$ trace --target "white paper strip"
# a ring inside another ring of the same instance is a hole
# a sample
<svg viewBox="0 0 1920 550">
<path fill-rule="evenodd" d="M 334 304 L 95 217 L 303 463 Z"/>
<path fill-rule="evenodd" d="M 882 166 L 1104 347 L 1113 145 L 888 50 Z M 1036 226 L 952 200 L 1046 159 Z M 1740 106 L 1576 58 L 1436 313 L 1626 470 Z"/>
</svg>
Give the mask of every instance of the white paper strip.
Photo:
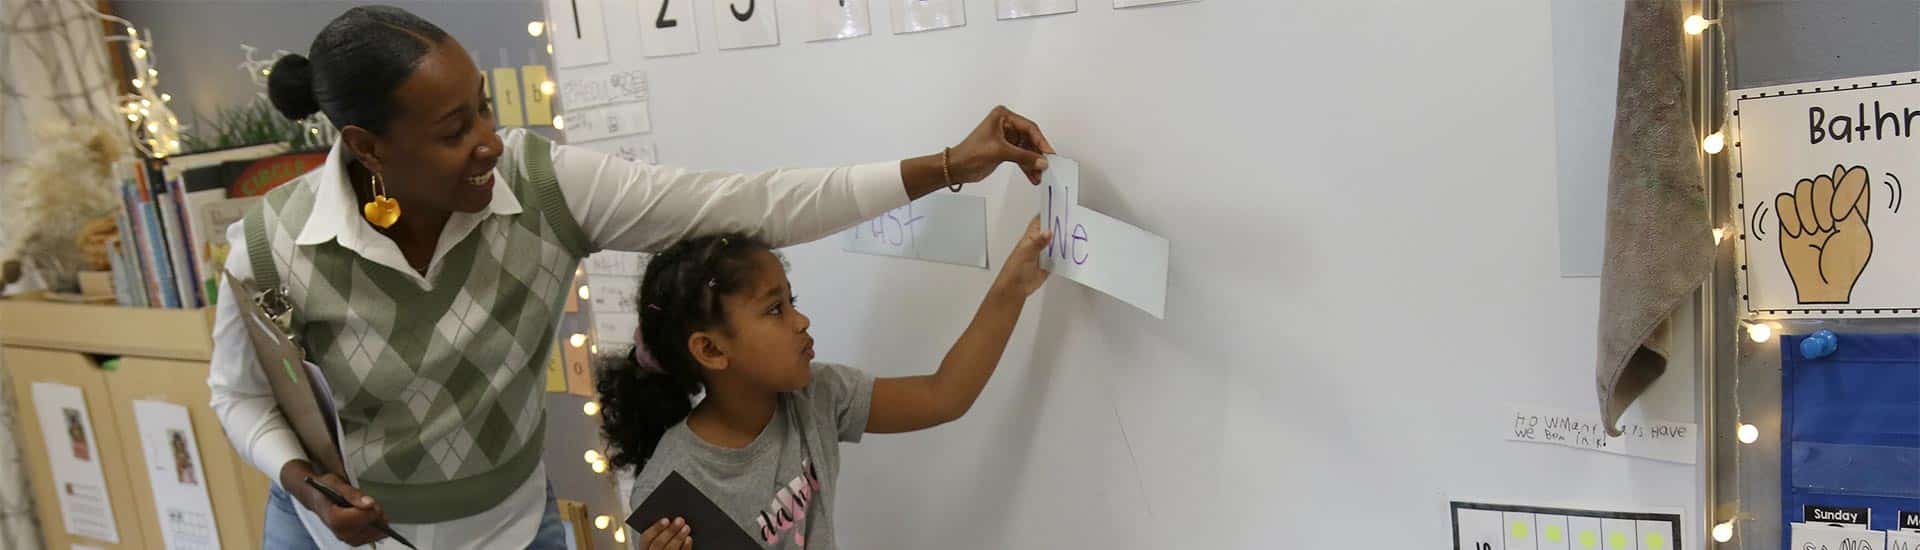
<svg viewBox="0 0 1920 550">
<path fill-rule="evenodd" d="M 1170 243 L 1166 239 L 1095 211 L 1077 205 L 1079 191 L 1077 162 L 1064 157 L 1050 156 L 1048 169 L 1043 175 L 1043 185 L 1047 194 L 1043 222 L 1052 229 L 1055 236 L 1040 264 L 1050 272 L 1115 297 L 1158 318 L 1164 318 L 1166 281 L 1169 267 Z"/>
<path fill-rule="evenodd" d="M 649 132 L 651 128 L 647 102 L 625 104 L 582 111 L 576 110 L 565 114 L 565 133 L 570 142 L 577 143 L 595 141 L 615 137 Z"/>
<path fill-rule="evenodd" d="M 856 225 L 842 233 L 843 251 L 898 257 L 984 268 L 988 266 L 985 198 L 971 195 L 934 194 L 895 209 L 873 220 Z"/>
<path fill-rule="evenodd" d="M 561 106 L 570 111 L 576 111 L 606 105 L 649 101 L 648 83 L 645 71 L 635 67 L 626 67 L 617 63 L 609 67 L 563 71 L 558 86 Z"/>
<path fill-rule="evenodd" d="M 1504 422 L 1505 439 L 1509 441 L 1551 444 L 1580 449 L 1686 464 L 1696 463 L 1697 426 L 1693 424 L 1642 420 L 1629 417 L 1622 420 L 1620 427 L 1624 433 L 1617 437 L 1609 437 L 1595 414 L 1585 414 L 1550 408 L 1515 406 L 1513 415 Z"/>
</svg>

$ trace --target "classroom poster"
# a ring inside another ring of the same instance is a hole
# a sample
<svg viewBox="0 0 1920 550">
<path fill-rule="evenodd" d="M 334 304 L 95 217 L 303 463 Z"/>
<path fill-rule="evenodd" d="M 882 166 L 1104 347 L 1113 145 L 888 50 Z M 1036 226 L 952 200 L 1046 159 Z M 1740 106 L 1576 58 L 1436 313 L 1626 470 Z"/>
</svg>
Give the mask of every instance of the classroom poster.
<svg viewBox="0 0 1920 550">
<path fill-rule="evenodd" d="M 33 403 L 38 416 L 62 518 L 67 533 L 110 543 L 119 542 L 111 501 L 104 479 L 96 437 L 85 403 L 85 397 L 78 387 L 58 383 L 36 382 L 32 384 Z"/>
<path fill-rule="evenodd" d="M 1750 316 L 1792 318 L 1858 316 L 1883 317 L 1920 317 L 1920 213 L 1905 205 L 1905 181 L 1920 181 L 1920 136 L 1920 72 L 1729 91 L 1734 115 L 1726 149 L 1734 153 L 1734 178 L 1740 190 L 1737 210 L 1743 313 Z"/>
<path fill-rule="evenodd" d="M 165 548 L 169 550 L 218 550 L 220 546 L 215 518 L 206 488 L 202 458 L 198 450 L 188 408 L 169 402 L 137 400 L 132 403 L 138 432 L 143 447 L 146 467 Z"/>
</svg>

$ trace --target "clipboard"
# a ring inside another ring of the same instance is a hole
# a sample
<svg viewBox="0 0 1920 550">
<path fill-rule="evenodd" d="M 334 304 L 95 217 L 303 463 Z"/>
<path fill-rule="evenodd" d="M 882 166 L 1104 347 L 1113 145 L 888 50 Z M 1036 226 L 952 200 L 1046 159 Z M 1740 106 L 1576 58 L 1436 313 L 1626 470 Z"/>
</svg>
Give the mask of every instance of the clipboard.
<svg viewBox="0 0 1920 550">
<path fill-rule="evenodd" d="M 664 518 L 683 518 L 691 528 L 691 534 L 701 550 L 760 550 L 765 547 L 757 542 L 724 511 L 677 472 L 672 472 L 646 498 L 626 520 L 626 524 L 634 530 L 637 536 L 649 526 Z"/>
<path fill-rule="evenodd" d="M 318 367 L 304 360 L 304 351 L 263 308 L 258 301 L 264 292 L 255 290 L 251 281 L 239 279 L 228 270 L 225 274 L 235 294 L 234 300 L 241 311 L 241 319 L 258 360 L 258 364 L 268 381 L 277 405 L 318 473 L 335 473 L 349 480 L 340 449 L 338 420 L 330 389 Z"/>
</svg>

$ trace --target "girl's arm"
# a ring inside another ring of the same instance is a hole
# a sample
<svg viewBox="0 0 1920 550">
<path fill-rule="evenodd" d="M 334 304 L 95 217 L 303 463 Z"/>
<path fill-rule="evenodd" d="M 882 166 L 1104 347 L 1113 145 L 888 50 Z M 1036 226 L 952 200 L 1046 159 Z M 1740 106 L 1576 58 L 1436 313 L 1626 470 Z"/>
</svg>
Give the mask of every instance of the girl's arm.
<svg viewBox="0 0 1920 550">
<path fill-rule="evenodd" d="M 998 364 L 1027 298 L 1045 282 L 1048 274 L 1039 267 L 1038 258 L 1052 238 L 1051 231 L 1043 231 L 1037 216 L 1029 225 L 1025 234 L 1010 254 L 994 284 L 983 300 L 971 323 L 950 350 L 936 372 L 929 375 L 877 379 L 874 384 L 866 431 L 870 433 L 898 433 L 925 429 L 958 419 L 971 408 Z"/>
</svg>

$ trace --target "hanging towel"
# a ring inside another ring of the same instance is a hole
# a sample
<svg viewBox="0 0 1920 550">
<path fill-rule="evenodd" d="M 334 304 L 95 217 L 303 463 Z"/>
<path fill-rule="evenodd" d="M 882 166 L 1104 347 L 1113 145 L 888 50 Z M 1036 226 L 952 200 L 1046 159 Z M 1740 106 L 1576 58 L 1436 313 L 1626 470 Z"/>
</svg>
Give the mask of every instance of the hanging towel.
<svg viewBox="0 0 1920 550">
<path fill-rule="evenodd" d="M 1598 330 L 1597 390 L 1603 421 L 1610 434 L 1618 435 L 1616 424 L 1627 407 L 1667 369 L 1667 321 L 1710 273 L 1713 246 L 1707 214 L 1707 196 L 1690 109 L 1687 48 L 1682 31 L 1685 2 L 1636 1 L 1625 3 L 1614 130 L 1608 187 L 1607 223 Z"/>
</svg>

